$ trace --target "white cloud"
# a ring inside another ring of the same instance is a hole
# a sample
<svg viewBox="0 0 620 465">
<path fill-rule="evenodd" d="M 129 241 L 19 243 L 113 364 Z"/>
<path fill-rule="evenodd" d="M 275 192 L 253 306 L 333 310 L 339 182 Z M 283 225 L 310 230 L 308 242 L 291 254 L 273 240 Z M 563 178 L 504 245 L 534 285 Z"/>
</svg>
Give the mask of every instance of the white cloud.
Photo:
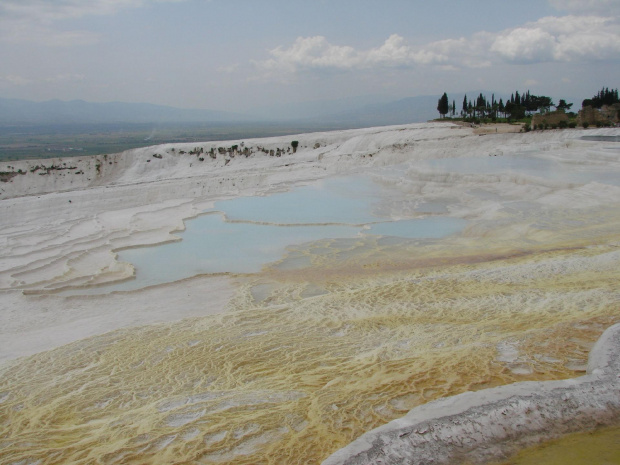
<svg viewBox="0 0 620 465">
<path fill-rule="evenodd" d="M 591 16 L 566 16 L 564 17 L 546 17 L 522 27 L 500 32 L 489 49 L 507 62 L 560 62 L 620 59 L 620 29 L 615 19 Z"/>
<path fill-rule="evenodd" d="M 406 44 L 403 38 L 395 34 L 387 39 L 380 47 L 359 51 L 350 46 L 331 45 L 324 36 L 300 37 L 288 48 L 278 47 L 270 51 L 271 59 L 254 63 L 264 70 L 271 71 L 284 71 L 293 72 L 299 69 L 338 69 L 342 70 L 361 69 L 376 67 L 387 67 L 410 66 L 416 64 L 442 63 L 448 58 L 432 50 L 415 50 Z"/>
<path fill-rule="evenodd" d="M 287 50 L 280 47 L 269 51 L 273 58 L 260 63 L 263 68 L 269 70 L 277 70 L 294 71 L 298 68 L 328 68 L 328 67 L 345 69 L 353 67 L 359 63 L 358 54 L 352 47 L 340 46 L 335 46 L 328 43 L 326 38 L 322 36 L 317 36 L 305 38 L 299 37 Z"/>
<path fill-rule="evenodd" d="M 13 86 L 22 86 L 30 84 L 33 81 L 22 76 L 16 75 L 11 75 L 0 76 L 0 83 L 5 83 L 9 84 Z"/>
<path fill-rule="evenodd" d="M 433 52 L 420 50 L 416 52 L 407 46 L 403 38 L 395 34 L 393 34 L 386 40 L 382 46 L 372 49 L 365 53 L 362 53 L 362 60 L 369 66 L 375 65 L 398 66 L 408 65 L 412 63 L 422 63 L 426 64 L 441 61 L 445 58 Z"/>
<path fill-rule="evenodd" d="M 554 58 L 552 52 L 555 42 L 555 38 L 550 34 L 542 29 L 534 28 L 517 28 L 497 37 L 490 47 L 490 51 L 500 55 L 508 61 L 523 62 L 531 62 L 550 61 Z"/>
<path fill-rule="evenodd" d="M 485 67 L 497 63 L 506 63 L 522 64 L 527 63 L 608 60 L 620 60 L 620 28 L 616 18 L 592 16 L 566 16 L 561 17 L 546 17 L 534 22 L 495 33 L 479 32 L 467 38 L 451 39 L 433 42 L 419 47 L 409 46 L 404 38 L 395 34 L 389 37 L 381 46 L 367 50 L 358 50 L 348 45 L 333 45 L 324 36 L 300 37 L 288 48 L 281 46 L 269 51 L 271 58 L 253 63 L 267 73 L 294 73 L 302 70 L 321 69 L 344 70 L 399 67 L 437 66 L 444 69 Z"/>
</svg>

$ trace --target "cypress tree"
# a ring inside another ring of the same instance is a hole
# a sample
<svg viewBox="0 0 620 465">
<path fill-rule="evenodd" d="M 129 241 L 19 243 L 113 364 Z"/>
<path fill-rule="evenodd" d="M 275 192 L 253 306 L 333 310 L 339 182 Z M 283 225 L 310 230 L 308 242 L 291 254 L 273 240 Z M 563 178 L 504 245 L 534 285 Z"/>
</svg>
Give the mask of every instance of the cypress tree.
<svg viewBox="0 0 620 465">
<path fill-rule="evenodd" d="M 445 117 L 446 114 L 450 111 L 449 108 L 449 102 L 447 94 L 444 91 L 444 93 L 438 102 L 437 109 L 440 114 L 441 117 Z"/>
</svg>

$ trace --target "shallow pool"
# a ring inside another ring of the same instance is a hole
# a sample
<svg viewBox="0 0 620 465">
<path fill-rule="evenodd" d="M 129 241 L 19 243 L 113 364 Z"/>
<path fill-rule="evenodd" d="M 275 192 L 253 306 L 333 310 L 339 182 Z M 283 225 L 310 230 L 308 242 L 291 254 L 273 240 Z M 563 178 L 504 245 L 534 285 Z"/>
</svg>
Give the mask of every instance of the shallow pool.
<svg viewBox="0 0 620 465">
<path fill-rule="evenodd" d="M 416 219 L 393 220 L 381 212 L 380 203 L 390 193 L 366 177 L 348 177 L 326 180 L 273 195 L 240 198 L 217 202 L 214 209 L 199 217 L 186 221 L 186 230 L 178 234 L 180 241 L 156 246 L 129 249 L 119 252 L 118 260 L 133 264 L 136 271 L 135 279 L 122 283 L 84 291 L 86 293 L 100 293 L 135 289 L 178 280 L 202 274 L 217 273 L 251 273 L 260 271 L 263 266 L 281 260 L 289 247 L 324 239 L 352 238 L 364 235 L 391 236 L 406 238 L 435 238 L 457 233 L 466 225 L 464 220 L 434 215 Z"/>
<path fill-rule="evenodd" d="M 361 228 L 352 226 L 279 226 L 259 224 L 226 222 L 220 214 L 210 214 L 186 221 L 186 231 L 180 234 L 181 241 L 150 247 L 146 247 L 124 250 L 119 253 L 119 260 L 133 264 L 136 269 L 136 279 L 116 286 L 115 290 L 133 289 L 166 282 L 170 282 L 200 274 L 228 272 L 237 273 L 249 273 L 259 271 L 264 264 L 278 260 L 285 251 L 286 247 L 329 237 L 355 237 Z"/>
<path fill-rule="evenodd" d="M 356 225 L 374 222 L 384 219 L 377 210 L 379 201 L 384 192 L 367 177 L 348 177 L 324 180 L 270 196 L 243 197 L 216 203 L 215 209 L 224 212 L 227 219 L 237 221 L 247 221 L 278 224 L 345 224 Z"/>
</svg>

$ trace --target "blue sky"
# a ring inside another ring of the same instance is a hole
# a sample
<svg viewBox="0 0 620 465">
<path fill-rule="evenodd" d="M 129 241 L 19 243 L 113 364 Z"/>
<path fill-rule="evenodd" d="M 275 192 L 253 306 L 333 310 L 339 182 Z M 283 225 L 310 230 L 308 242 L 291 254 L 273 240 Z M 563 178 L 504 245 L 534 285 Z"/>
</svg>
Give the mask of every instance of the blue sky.
<svg viewBox="0 0 620 465">
<path fill-rule="evenodd" d="M 620 0 L 470 0 L 417 1 L 413 0 L 304 0 L 1 0 L 0 15 L 0 96 L 7 98 L 145 102 L 188 108 L 221 109 L 242 112 L 259 106 L 366 96 L 389 100 L 413 96 L 463 92 L 480 89 L 510 94 L 515 88 L 580 102 L 603 86 L 617 87 L 620 74 Z"/>
</svg>

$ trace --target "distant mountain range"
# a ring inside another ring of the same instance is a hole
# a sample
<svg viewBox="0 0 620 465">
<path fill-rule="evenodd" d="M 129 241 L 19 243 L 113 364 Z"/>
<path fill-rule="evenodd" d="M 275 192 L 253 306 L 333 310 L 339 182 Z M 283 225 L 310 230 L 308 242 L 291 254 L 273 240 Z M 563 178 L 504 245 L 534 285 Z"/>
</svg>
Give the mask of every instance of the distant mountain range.
<svg viewBox="0 0 620 465">
<path fill-rule="evenodd" d="M 321 100 L 266 106 L 251 109 L 245 114 L 223 111 L 178 108 L 145 103 L 126 103 L 120 102 L 96 103 L 79 100 L 68 101 L 54 100 L 39 102 L 15 99 L 0 98 L 0 126 L 16 125 L 135 124 L 236 123 L 260 123 L 310 127 L 331 125 L 338 128 L 379 126 L 423 122 L 439 117 L 436 106 L 440 95 L 410 97 L 387 102 L 384 97 L 372 94 L 356 97 L 330 100 Z M 456 114 L 460 113 L 464 93 L 448 94 L 450 103 L 455 102 Z M 493 92 L 477 90 L 466 92 L 469 101 L 481 93 L 488 98 Z M 496 99 L 510 97 L 495 93 Z"/>
<path fill-rule="evenodd" d="M 68 101 L 54 100 L 42 102 L 0 98 L 0 125 L 11 125 L 116 124 L 120 123 L 135 124 L 233 123 L 252 122 L 277 122 L 298 124 L 347 126 L 352 127 L 375 126 L 421 122 L 438 117 L 436 109 L 438 96 L 422 96 L 407 98 L 390 102 L 376 102 L 378 97 L 309 102 L 279 106 L 251 112 L 254 114 L 243 114 L 221 111 L 190 109 L 183 109 L 145 103 L 126 103 L 120 102 L 96 103 L 79 100 Z"/>
<path fill-rule="evenodd" d="M 0 98 L 0 124 L 94 124 L 117 123 L 179 123 L 202 122 L 231 122 L 248 120 L 246 116 L 220 111 L 185 109 L 144 103 L 126 103 L 120 102 L 96 103 L 79 100 L 68 101 L 54 100 L 42 102 L 35 102 L 24 100 Z"/>
<path fill-rule="evenodd" d="M 341 124 L 346 123 L 353 126 L 364 127 L 403 124 L 419 122 L 424 122 L 439 117 L 438 113 L 436 109 L 439 96 L 418 96 L 385 103 L 378 103 L 366 105 L 352 110 L 319 116 L 311 119 L 325 123 Z"/>
</svg>

